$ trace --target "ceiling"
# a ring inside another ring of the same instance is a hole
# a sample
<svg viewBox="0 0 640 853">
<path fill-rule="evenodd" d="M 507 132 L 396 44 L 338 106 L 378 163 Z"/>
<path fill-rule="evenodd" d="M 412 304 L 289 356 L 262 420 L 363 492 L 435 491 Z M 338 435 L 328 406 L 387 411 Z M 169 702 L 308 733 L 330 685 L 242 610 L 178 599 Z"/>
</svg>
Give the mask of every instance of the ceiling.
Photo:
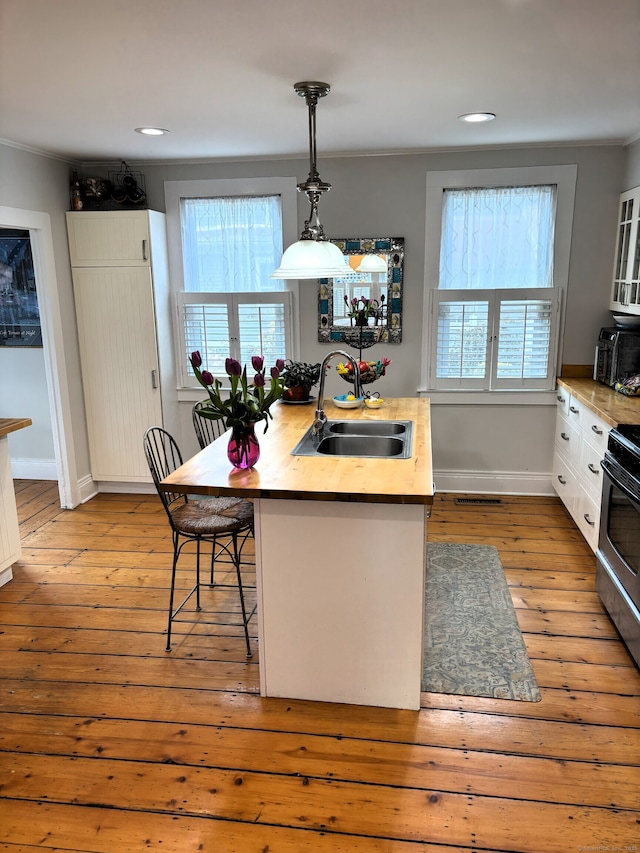
<svg viewBox="0 0 640 853">
<path fill-rule="evenodd" d="M 640 136 L 640 0 L 325 0 L 321 3 L 279 0 L 0 0 L 0 139 L 77 162 L 201 160 L 303 156 L 308 152 L 307 107 L 292 89 L 297 80 L 319 80 L 331 84 L 331 93 L 319 103 L 317 114 L 318 161 L 331 154 L 383 153 L 499 146 L 628 143 Z M 496 120 L 472 126 L 458 121 L 459 114 L 480 110 L 495 112 Z M 171 133 L 154 139 L 133 132 L 145 124 L 167 128 Z"/>
</svg>

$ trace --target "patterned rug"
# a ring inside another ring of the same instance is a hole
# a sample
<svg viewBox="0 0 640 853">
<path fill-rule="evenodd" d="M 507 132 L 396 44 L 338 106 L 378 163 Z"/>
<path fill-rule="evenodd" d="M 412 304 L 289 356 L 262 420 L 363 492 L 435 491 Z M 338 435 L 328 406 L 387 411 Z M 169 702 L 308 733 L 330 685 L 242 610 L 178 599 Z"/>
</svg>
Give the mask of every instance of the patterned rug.
<svg viewBox="0 0 640 853">
<path fill-rule="evenodd" d="M 431 692 L 539 702 L 541 697 L 523 641 L 497 549 L 493 546 L 445 543 L 432 543 L 427 545 L 427 571 L 425 609 L 425 630 L 422 690 Z"/>
</svg>

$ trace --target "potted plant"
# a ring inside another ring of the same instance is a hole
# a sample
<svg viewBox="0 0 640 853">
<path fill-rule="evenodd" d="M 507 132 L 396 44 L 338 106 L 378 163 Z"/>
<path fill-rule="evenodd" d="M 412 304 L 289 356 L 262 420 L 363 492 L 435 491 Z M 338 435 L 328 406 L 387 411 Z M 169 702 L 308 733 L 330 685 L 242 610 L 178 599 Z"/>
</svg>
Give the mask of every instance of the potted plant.
<svg viewBox="0 0 640 853">
<path fill-rule="evenodd" d="M 321 364 L 317 363 L 313 365 L 305 362 L 298 361 L 286 360 L 283 371 L 280 377 L 284 385 L 284 389 L 282 395 L 282 399 L 290 402 L 295 401 L 303 402 L 309 400 L 311 388 L 320 380 Z"/>
</svg>

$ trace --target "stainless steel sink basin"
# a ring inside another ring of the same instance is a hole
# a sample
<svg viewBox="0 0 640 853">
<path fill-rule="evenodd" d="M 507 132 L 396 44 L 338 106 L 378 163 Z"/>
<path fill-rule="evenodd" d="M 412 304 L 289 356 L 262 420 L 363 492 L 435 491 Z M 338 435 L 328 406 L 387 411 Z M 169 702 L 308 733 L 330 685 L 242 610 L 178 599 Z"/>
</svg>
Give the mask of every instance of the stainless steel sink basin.
<svg viewBox="0 0 640 853">
<path fill-rule="evenodd" d="M 323 434 L 317 437 L 311 427 L 292 451 L 292 455 L 389 458 L 410 458 L 412 449 L 412 433 L 413 421 L 367 421 L 358 419 L 346 421 L 327 421 Z"/>
<path fill-rule="evenodd" d="M 382 421 L 345 421 L 333 422 L 328 431 L 334 434 L 372 436 L 394 436 L 405 434 L 407 430 L 407 426 L 404 422 Z"/>
<path fill-rule="evenodd" d="M 374 435 L 333 435 L 320 440 L 316 451 L 320 454 L 338 456 L 377 457 L 397 457 L 403 455 L 405 444 L 404 440 L 393 437 Z"/>
</svg>

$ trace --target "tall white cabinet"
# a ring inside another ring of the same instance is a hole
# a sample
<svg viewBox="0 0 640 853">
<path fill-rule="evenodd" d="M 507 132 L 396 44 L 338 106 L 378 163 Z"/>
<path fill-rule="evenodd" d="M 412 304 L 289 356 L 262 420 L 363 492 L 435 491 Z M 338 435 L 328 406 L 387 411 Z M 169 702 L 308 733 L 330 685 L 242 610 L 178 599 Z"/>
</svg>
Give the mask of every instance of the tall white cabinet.
<svg viewBox="0 0 640 853">
<path fill-rule="evenodd" d="M 149 426 L 162 425 L 174 434 L 177 427 L 177 407 L 164 213 L 146 210 L 134 211 L 83 211 L 66 213 L 76 308 L 85 405 L 88 429 L 92 479 L 99 483 L 150 483 L 151 479 L 142 447 L 143 434 Z"/>
</svg>

